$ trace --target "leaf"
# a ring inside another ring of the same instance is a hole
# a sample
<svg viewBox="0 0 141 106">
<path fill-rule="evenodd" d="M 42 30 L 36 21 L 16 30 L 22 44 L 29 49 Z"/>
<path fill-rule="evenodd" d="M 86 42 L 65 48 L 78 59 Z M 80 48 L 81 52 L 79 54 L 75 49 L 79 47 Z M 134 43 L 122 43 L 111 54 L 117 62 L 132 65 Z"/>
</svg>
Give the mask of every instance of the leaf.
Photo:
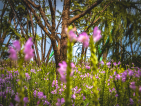
<svg viewBox="0 0 141 106">
<path fill-rule="evenodd" d="M 16 7 L 16 11 L 17 10 L 21 9 L 25 11 L 25 7 L 22 5 L 20 4 Z"/>
</svg>

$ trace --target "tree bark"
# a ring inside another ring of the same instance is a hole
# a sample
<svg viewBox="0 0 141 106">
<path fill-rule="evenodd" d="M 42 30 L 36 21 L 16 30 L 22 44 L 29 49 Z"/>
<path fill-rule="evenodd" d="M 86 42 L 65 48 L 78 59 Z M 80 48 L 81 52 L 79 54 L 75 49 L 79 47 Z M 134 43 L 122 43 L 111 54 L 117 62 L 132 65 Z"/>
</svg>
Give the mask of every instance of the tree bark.
<svg viewBox="0 0 141 106">
<path fill-rule="evenodd" d="M 33 41 L 35 48 L 37 56 L 38 65 L 40 66 L 40 56 L 39 56 L 37 44 L 36 39 L 36 34 L 34 32 L 34 28 L 33 23 L 32 16 L 31 12 L 29 13 L 32 27 L 33 40 Z M 36 30 L 37 30 L 37 29 L 36 28 Z"/>
<path fill-rule="evenodd" d="M 23 0 L 26 5 L 34 15 L 35 19 L 36 19 L 38 24 L 49 38 L 50 38 L 53 48 L 55 57 L 56 67 L 57 68 L 60 66 L 57 64 L 63 61 L 66 61 L 67 59 L 67 36 L 64 29 L 70 25 L 76 20 L 82 17 L 88 13 L 95 7 L 103 1 L 104 0 L 98 0 L 94 3 L 87 9 L 81 13 L 75 16 L 70 19 L 70 10 L 71 0 L 64 0 L 63 10 L 62 15 L 62 24 L 61 39 L 58 37 L 56 32 L 54 32 L 58 29 L 55 29 L 55 16 L 56 4 L 56 0 L 54 0 L 54 7 L 51 5 L 53 4 L 51 0 L 48 0 L 51 13 L 51 15 L 52 27 L 49 23 L 45 15 L 45 13 L 42 9 L 40 5 L 37 5 L 33 2 L 29 0 Z M 36 12 L 33 8 L 33 7 L 39 10 L 43 20 L 44 20 L 45 24 L 47 25 L 48 29 L 43 25 L 40 18 L 36 13 Z M 58 48 L 57 46 L 56 41 L 57 39 L 58 44 Z M 49 32 L 50 30 L 51 34 Z M 32 8 L 31 6 L 32 4 Z"/>
<path fill-rule="evenodd" d="M 71 0 L 65 0 L 64 3 L 64 5 L 62 15 L 62 29 L 61 36 L 61 40 L 60 44 L 61 42 L 60 47 L 61 45 L 60 54 L 60 61 L 59 62 L 64 61 L 62 60 L 66 61 L 67 57 L 67 36 L 65 32 L 65 28 L 69 26 L 68 19 L 69 21 L 70 15 L 69 17 L 70 13 L 70 10 L 69 12 L 70 8 Z M 58 67 L 58 63 L 57 64 L 57 69 Z"/>
</svg>

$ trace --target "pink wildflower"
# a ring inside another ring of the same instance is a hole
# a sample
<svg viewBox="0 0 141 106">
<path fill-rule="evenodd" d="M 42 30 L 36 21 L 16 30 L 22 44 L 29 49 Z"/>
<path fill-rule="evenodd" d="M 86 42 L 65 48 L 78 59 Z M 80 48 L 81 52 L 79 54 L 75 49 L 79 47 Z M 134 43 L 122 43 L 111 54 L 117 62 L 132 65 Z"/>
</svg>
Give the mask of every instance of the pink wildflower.
<svg viewBox="0 0 141 106">
<path fill-rule="evenodd" d="M 101 37 L 101 32 L 98 28 L 97 26 L 96 26 L 93 31 L 93 38 L 94 42 L 95 42 L 99 41 L 102 36 Z"/>
<path fill-rule="evenodd" d="M 12 48 L 14 47 L 9 46 L 9 51 L 8 52 L 10 53 L 9 58 L 14 59 L 12 60 L 17 60 L 17 54 L 15 49 Z"/>
<path fill-rule="evenodd" d="M 35 51 L 31 48 L 33 44 L 32 39 L 33 38 L 29 38 L 27 42 L 26 43 L 24 49 L 25 47 L 24 51 L 25 55 L 25 60 L 29 60 L 34 56 L 33 51 Z"/>
<path fill-rule="evenodd" d="M 76 34 L 73 32 L 76 31 L 76 28 L 71 29 L 68 33 L 68 28 L 65 28 L 65 31 L 68 36 L 68 37 L 70 41 L 70 42 L 78 40 L 77 39 Z"/>
<path fill-rule="evenodd" d="M 15 40 L 13 43 L 13 45 L 17 51 L 20 51 L 21 48 L 20 43 L 18 40 Z"/>
<path fill-rule="evenodd" d="M 11 46 L 9 46 L 9 51 L 8 52 L 10 53 L 9 58 L 14 59 L 12 60 L 17 60 L 17 52 L 20 51 L 21 46 L 20 48 L 20 42 L 17 40 L 16 39 L 13 43 L 14 48 Z"/>
<path fill-rule="evenodd" d="M 79 36 L 77 40 L 78 40 L 78 41 L 83 43 L 84 47 L 88 47 L 89 45 L 89 37 L 86 32 L 81 32 L 83 33 L 79 34 Z"/>
<path fill-rule="evenodd" d="M 24 103 L 28 103 L 29 102 L 28 97 L 24 97 L 23 99 Z"/>
<path fill-rule="evenodd" d="M 65 104 L 65 102 L 64 98 L 58 99 L 60 98 L 57 99 L 58 103 L 57 101 L 56 106 L 61 106 L 64 102 Z"/>
<path fill-rule="evenodd" d="M 15 100 L 14 98 L 15 101 L 20 102 L 20 99 L 18 95 L 15 95 Z"/>
<path fill-rule="evenodd" d="M 66 77 L 67 65 L 65 61 L 62 61 L 62 63 L 59 63 L 60 69 L 59 67 L 58 71 L 61 77 L 60 79 L 61 81 L 66 83 Z M 70 76 L 72 76 L 74 71 L 72 70 L 70 74 Z M 71 63 L 72 68 L 75 66 L 73 65 L 75 64 Z"/>
</svg>

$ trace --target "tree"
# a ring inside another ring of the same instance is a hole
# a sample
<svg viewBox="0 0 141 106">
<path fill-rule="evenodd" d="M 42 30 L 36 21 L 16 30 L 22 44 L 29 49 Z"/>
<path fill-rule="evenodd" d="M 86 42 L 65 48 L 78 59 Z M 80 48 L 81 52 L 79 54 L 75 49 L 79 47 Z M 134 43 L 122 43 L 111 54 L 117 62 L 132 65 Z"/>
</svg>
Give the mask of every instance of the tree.
<svg viewBox="0 0 141 106">
<path fill-rule="evenodd" d="M 67 36 L 64 30 L 64 29 L 70 25 L 74 26 L 82 32 L 84 31 L 88 33 L 90 35 L 92 35 L 93 30 L 94 26 L 99 26 L 102 32 L 103 37 L 99 42 L 95 43 L 98 50 L 98 45 L 102 44 L 105 48 L 102 48 L 102 53 L 98 55 L 103 55 L 104 60 L 105 59 L 107 58 L 107 54 L 113 49 L 113 57 L 116 57 L 115 60 L 118 61 L 118 56 L 121 55 L 119 51 L 120 46 L 121 47 L 119 43 L 121 39 L 125 36 L 125 32 L 127 32 L 127 19 L 131 19 L 133 20 L 138 15 L 130 15 L 127 11 L 127 9 L 133 8 L 137 11 L 140 11 L 139 6 L 136 6 L 140 4 L 140 1 L 120 0 L 76 0 L 64 0 L 63 3 L 63 10 L 61 13 L 60 11 L 56 9 L 56 0 L 46 0 L 48 1 L 42 0 L 7 0 L 3 0 L 7 5 L 7 6 L 12 8 L 11 12 L 15 15 L 14 17 L 16 21 L 16 25 L 20 26 L 21 33 L 23 37 L 27 40 L 29 38 L 28 34 L 30 33 L 33 38 L 35 52 L 35 56 L 34 60 L 40 65 L 40 62 L 46 60 L 46 64 L 48 61 L 49 55 L 51 51 L 52 46 L 53 48 L 54 54 L 55 56 L 56 68 L 58 68 L 58 64 L 62 61 L 67 59 Z M 41 59 L 38 52 L 37 31 L 37 27 L 38 25 L 41 29 L 42 37 L 40 38 L 41 44 Z M 46 51 L 46 43 L 47 38 L 49 38 L 51 42 L 50 48 L 48 53 L 45 57 Z M 81 58 L 84 54 L 86 58 L 86 51 L 90 49 L 88 48 L 84 48 L 82 45 L 82 49 Z M 106 41 L 109 36 L 109 43 L 105 46 L 104 46 Z M 58 33 L 58 29 L 61 24 L 61 33 Z M 57 16 L 55 15 L 57 11 L 61 15 Z M 58 21 L 58 25 L 56 25 L 56 18 Z M 76 32 L 77 36 L 79 36 L 79 32 Z M 57 35 L 61 34 L 61 38 Z M 132 25 L 135 22 L 131 21 Z M 111 30 L 113 30 L 112 34 L 111 35 Z M 27 20 L 25 23 L 25 19 Z M 18 30 L 17 33 L 19 33 Z"/>
</svg>

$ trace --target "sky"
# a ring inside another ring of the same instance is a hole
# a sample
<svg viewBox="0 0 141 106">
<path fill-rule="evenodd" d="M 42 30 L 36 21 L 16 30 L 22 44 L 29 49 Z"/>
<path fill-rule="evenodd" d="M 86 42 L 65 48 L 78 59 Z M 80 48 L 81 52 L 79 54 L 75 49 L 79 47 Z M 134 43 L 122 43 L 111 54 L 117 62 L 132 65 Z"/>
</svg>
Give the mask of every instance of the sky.
<svg viewBox="0 0 141 106">
<path fill-rule="evenodd" d="M 57 4 L 56 9 L 58 9 L 60 11 L 64 10 L 63 9 L 63 2 L 60 2 L 60 0 L 56 0 L 57 3 L 55 4 Z M 49 43 L 50 44 L 46 43 L 47 45 L 46 51 L 47 49 L 46 53 L 47 55 L 51 42 L 48 38 L 47 40 Z M 41 36 L 41 29 L 38 25 L 37 30 L 37 34 Z M 76 54 L 77 47 L 74 47 L 73 50 L 73 55 L 77 55 Z M 0 9 L 4 8 L 3 7 L 3 2 L 2 4 L 0 0 Z M 41 50 L 40 46 L 38 46 L 39 50 L 39 54 L 41 57 Z M 60 27 L 58 29 L 58 33 L 61 33 L 61 24 Z M 90 56 L 90 52 L 88 49 L 87 54 L 88 58 Z M 127 51 L 131 52 L 131 51 L 130 47 L 127 47 Z M 107 57 L 108 57 L 112 54 L 110 52 Z M 6 39 L 4 43 L 6 43 L 8 39 Z M 56 20 L 56 27 L 58 23 Z M 77 29 L 78 33 L 80 33 L 79 29 L 78 31 Z M 136 44 L 133 44 L 133 48 L 134 46 Z M 58 15 L 58 13 L 55 14 Z M 1 10 L 0 13 L 1 15 Z M 60 37 L 60 36 L 59 35 L 59 37 Z M 124 37 L 124 39 L 125 39 L 125 38 Z M 123 41 L 123 43 L 124 43 L 124 42 Z M 74 46 L 75 46 L 75 45 L 74 44 Z M 53 52 L 53 49 L 52 50 Z"/>
</svg>

